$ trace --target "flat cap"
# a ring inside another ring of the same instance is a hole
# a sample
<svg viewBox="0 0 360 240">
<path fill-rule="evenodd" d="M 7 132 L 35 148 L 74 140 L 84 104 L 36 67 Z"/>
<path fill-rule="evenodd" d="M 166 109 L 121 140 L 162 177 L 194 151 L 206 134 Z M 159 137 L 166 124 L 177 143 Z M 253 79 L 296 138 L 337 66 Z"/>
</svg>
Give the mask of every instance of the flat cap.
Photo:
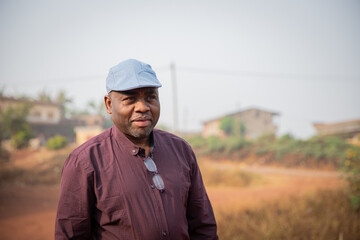
<svg viewBox="0 0 360 240">
<path fill-rule="evenodd" d="M 109 69 L 109 73 L 106 80 L 106 89 L 108 94 L 112 91 L 125 91 L 139 88 L 148 87 L 161 87 L 161 84 L 157 78 L 155 73 L 152 69 L 150 65 L 139 61 L 134 59 L 128 59 Z"/>
</svg>

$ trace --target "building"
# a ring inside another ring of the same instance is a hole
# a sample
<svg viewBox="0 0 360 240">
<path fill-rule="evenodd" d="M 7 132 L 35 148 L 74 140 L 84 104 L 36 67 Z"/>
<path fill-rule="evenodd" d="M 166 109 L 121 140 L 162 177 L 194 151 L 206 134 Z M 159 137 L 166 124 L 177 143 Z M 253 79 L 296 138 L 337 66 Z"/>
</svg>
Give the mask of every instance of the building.
<svg viewBox="0 0 360 240">
<path fill-rule="evenodd" d="M 63 114 L 63 109 L 61 105 L 57 103 L 31 100 L 23 98 L 16 99 L 16 98 L 0 96 L 0 110 L 3 111 L 10 107 L 15 107 L 20 105 L 18 104 L 25 104 L 29 106 L 29 113 L 27 117 L 27 121 L 31 124 L 48 124 L 53 125 L 57 124 L 61 121 Z"/>
<path fill-rule="evenodd" d="M 103 126 L 104 124 L 104 117 L 98 114 L 94 115 L 84 114 L 80 114 L 72 117 L 72 119 L 78 127 L 79 126 Z"/>
<path fill-rule="evenodd" d="M 104 131 L 103 127 L 98 125 L 95 125 L 91 126 L 78 126 L 74 129 L 76 136 L 76 141 L 75 141 L 77 145 L 80 145 L 93 137 L 97 136 L 98 135 Z"/>
<path fill-rule="evenodd" d="M 75 141 L 77 145 L 80 145 L 91 138 L 94 137 L 104 131 L 104 126 L 105 124 L 104 117 L 100 115 L 94 115 L 80 114 L 82 115 L 77 115 L 72 118 L 76 126 L 74 129 L 75 133 L 76 136 Z"/>
<path fill-rule="evenodd" d="M 9 108 L 15 108 L 21 106 L 21 105 L 29 107 L 29 112 L 26 119 L 29 124 L 31 128 L 32 133 L 39 143 L 38 145 L 43 145 L 50 138 L 58 134 L 68 138 L 69 142 L 74 141 L 75 135 L 73 130 L 73 126 L 72 122 L 68 120 L 63 118 L 63 107 L 61 104 L 48 101 L 43 101 L 33 100 L 26 98 L 16 98 L 10 97 L 0 96 L 0 110 L 5 111 Z"/>
<path fill-rule="evenodd" d="M 262 109 L 256 108 L 250 108 L 245 110 L 226 115 L 221 117 L 204 122 L 204 127 L 202 133 L 202 137 L 217 136 L 223 138 L 227 135 L 220 129 L 220 121 L 226 117 L 230 117 L 234 119 L 243 123 L 245 127 L 245 139 L 254 139 L 262 135 L 272 133 L 276 134 L 277 127 L 274 123 L 274 117 L 279 115 L 279 113 L 267 111 Z"/>
<path fill-rule="evenodd" d="M 103 128 L 104 122 L 104 118 L 100 115 L 85 115 L 87 114 L 73 116 L 71 119 L 64 118 L 63 106 L 57 103 L 40 101 L 21 98 L 20 99 L 9 97 L 0 96 L 0 110 L 4 111 L 10 107 L 14 108 L 22 104 L 29 106 L 29 113 L 26 119 L 30 126 L 31 130 L 38 142 L 42 145 L 50 138 L 56 135 L 60 135 L 66 137 L 70 143 L 76 141 L 80 144 L 83 140 L 100 133 Z"/>
<path fill-rule="evenodd" d="M 350 143 L 358 144 L 360 139 L 359 140 L 360 134 L 360 119 L 354 119 L 356 120 L 351 120 L 347 121 L 331 123 L 313 123 L 313 125 L 318 135 L 325 136 L 335 136 L 348 139 Z"/>
</svg>

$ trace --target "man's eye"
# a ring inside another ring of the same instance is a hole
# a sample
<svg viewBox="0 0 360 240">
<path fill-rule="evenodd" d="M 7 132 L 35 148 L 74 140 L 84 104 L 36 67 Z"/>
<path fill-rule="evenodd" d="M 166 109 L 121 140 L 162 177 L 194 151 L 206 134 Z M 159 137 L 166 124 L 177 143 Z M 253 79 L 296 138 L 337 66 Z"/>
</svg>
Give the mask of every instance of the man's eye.
<svg viewBox="0 0 360 240">
<path fill-rule="evenodd" d="M 149 98 L 150 99 L 152 100 L 157 99 L 157 96 L 155 95 L 150 95 Z"/>
<path fill-rule="evenodd" d="M 127 97 L 122 100 L 124 101 L 134 101 L 135 98 L 133 97 Z"/>
</svg>

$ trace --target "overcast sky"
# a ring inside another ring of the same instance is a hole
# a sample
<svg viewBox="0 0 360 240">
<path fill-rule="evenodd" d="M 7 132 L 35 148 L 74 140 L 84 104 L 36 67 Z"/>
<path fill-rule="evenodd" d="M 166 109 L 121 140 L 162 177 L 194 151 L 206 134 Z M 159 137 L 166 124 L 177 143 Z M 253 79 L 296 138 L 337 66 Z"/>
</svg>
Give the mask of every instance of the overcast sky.
<svg viewBox="0 0 360 240">
<path fill-rule="evenodd" d="M 101 101 L 105 93 L 105 81 L 109 68 L 128 58 L 135 58 L 151 64 L 163 86 L 160 90 L 162 109 L 160 123 L 173 128 L 172 84 L 169 63 L 175 62 L 178 93 L 179 126 L 182 131 L 200 131 L 204 121 L 243 109 L 256 107 L 281 113 L 276 122 L 279 126 L 279 134 L 291 133 L 300 138 L 306 138 L 316 134 L 311 123 L 343 121 L 360 118 L 360 1 L 354 0 L 252 1 L 232 0 L 214 1 L 126 1 L 114 0 L 94 1 L 86 0 L 39 1 L 0 0 L 0 87 L 4 87 L 7 95 L 27 95 L 35 97 L 42 89 L 53 95 L 61 88 L 73 98 L 75 107 L 84 108 L 89 100 Z"/>
</svg>

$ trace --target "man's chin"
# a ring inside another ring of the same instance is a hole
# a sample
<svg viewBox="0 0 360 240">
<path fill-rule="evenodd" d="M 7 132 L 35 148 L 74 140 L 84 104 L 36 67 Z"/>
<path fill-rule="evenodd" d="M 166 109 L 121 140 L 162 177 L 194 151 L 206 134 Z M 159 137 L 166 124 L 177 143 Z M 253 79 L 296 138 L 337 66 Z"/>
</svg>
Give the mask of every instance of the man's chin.
<svg viewBox="0 0 360 240">
<path fill-rule="evenodd" d="M 130 134 L 135 138 L 144 138 L 149 137 L 149 136 L 151 133 L 153 129 L 154 128 L 144 128 L 142 129 L 134 129 L 130 131 Z"/>
</svg>

